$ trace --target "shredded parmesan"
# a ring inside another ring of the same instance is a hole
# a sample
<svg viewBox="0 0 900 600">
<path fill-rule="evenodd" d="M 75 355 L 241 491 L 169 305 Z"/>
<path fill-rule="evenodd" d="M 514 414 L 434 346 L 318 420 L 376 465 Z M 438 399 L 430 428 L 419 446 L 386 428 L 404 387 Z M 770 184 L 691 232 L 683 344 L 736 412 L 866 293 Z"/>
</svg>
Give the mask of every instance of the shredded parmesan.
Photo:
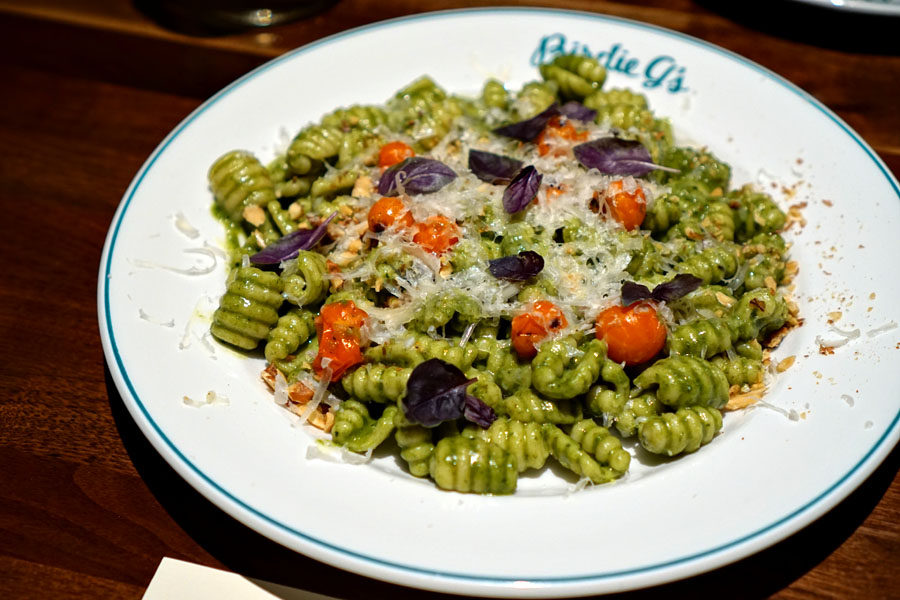
<svg viewBox="0 0 900 600">
<path fill-rule="evenodd" d="M 139 308 L 139 317 L 144 320 L 152 324 L 162 326 L 162 327 L 173 328 L 175 324 L 174 318 L 168 320 L 164 320 L 157 318 L 153 317 L 147 313 L 141 308 Z"/>
<path fill-rule="evenodd" d="M 325 440 L 316 440 L 307 447 L 306 459 L 322 459 L 331 462 L 355 465 L 364 464 L 370 462 L 373 454 L 373 449 L 369 449 L 365 454 L 359 454 L 352 452 L 341 446 L 338 446 Z"/>
<path fill-rule="evenodd" d="M 146 260 L 140 259 L 130 259 L 131 263 L 138 267 L 145 268 L 152 268 L 161 269 L 184 275 L 192 276 L 205 275 L 214 271 L 218 263 L 216 255 L 210 248 L 206 247 L 194 248 L 184 250 L 185 253 L 201 254 L 210 258 L 211 262 L 206 267 L 194 266 L 185 269 L 161 264 Z"/>
<path fill-rule="evenodd" d="M 860 337 L 860 330 L 856 328 L 852 330 L 843 330 L 831 324 L 830 329 L 841 337 L 839 339 L 831 340 L 827 340 L 817 335 L 815 340 L 818 345 L 822 347 L 837 348 L 845 345 L 851 341 Z"/>
<path fill-rule="evenodd" d="M 196 239 L 201 234 L 198 230 L 190 224 L 182 212 L 177 212 L 174 219 L 176 229 L 190 239 Z"/>
<path fill-rule="evenodd" d="M 195 400 L 186 395 L 183 398 L 183 404 L 186 406 L 197 408 L 216 405 L 226 406 L 230 404 L 229 397 L 211 390 L 206 393 L 205 399 L 201 401 Z"/>
<path fill-rule="evenodd" d="M 875 328 L 866 332 L 866 335 L 870 338 L 872 338 L 887 332 L 898 328 L 898 324 L 894 321 L 890 321 L 890 322 Z"/>
</svg>

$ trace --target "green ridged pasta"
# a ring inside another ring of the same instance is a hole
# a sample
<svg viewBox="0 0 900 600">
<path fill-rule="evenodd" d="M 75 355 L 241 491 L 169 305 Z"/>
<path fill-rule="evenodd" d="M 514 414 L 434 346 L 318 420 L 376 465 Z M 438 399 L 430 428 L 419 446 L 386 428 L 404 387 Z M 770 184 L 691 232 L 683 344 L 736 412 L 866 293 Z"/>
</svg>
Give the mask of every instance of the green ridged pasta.
<svg viewBox="0 0 900 600">
<path fill-rule="evenodd" d="M 580 403 L 569 400 L 552 401 L 538 396 L 529 390 L 521 390 L 510 396 L 504 398 L 501 412 L 516 420 L 526 422 L 564 424 L 571 424 L 581 419 L 583 415 Z"/>
<path fill-rule="evenodd" d="M 291 309 L 284 315 L 280 317 L 275 327 L 269 331 L 265 348 L 265 356 L 267 361 L 271 363 L 277 360 L 284 359 L 289 355 L 293 353 L 315 335 L 315 327 L 314 322 L 315 314 L 308 310 L 302 309 Z"/>
<path fill-rule="evenodd" d="M 287 211 L 282 208 L 280 202 L 276 200 L 272 200 L 266 205 L 266 210 L 271 221 L 277 228 L 281 235 L 285 235 L 294 231 L 298 228 L 297 222 L 292 219 Z"/>
<path fill-rule="evenodd" d="M 246 206 L 265 206 L 270 202 L 276 200 L 275 190 L 268 171 L 251 153 L 239 150 L 226 153 L 215 161 L 208 171 L 208 180 L 217 205 L 232 222 L 239 223 L 243 220 L 243 211 Z"/>
<path fill-rule="evenodd" d="M 487 359 L 481 369 L 489 373 L 505 394 L 513 394 L 530 388 L 532 384 L 532 369 L 530 365 L 519 361 L 515 352 L 510 349 L 508 340 L 498 341 L 491 341 L 481 338 L 474 343 L 481 353 L 487 353 Z"/>
<path fill-rule="evenodd" d="M 455 318 L 460 322 L 465 324 L 474 323 L 480 320 L 482 316 L 482 307 L 478 300 L 460 290 L 456 290 L 431 295 L 417 312 L 413 325 L 423 331 L 430 331 L 446 325 Z"/>
<path fill-rule="evenodd" d="M 742 287 L 742 289 L 749 290 L 766 286 L 767 279 L 771 278 L 776 284 L 780 284 L 784 278 L 786 263 L 781 257 L 773 254 L 757 254 L 750 257 L 745 264 L 745 272 Z"/>
<path fill-rule="evenodd" d="M 574 338 L 568 337 L 546 342 L 542 345 L 532 363 L 532 383 L 536 390 L 546 397 L 556 400 L 570 399 L 587 392 L 599 376 L 606 353 L 606 346 L 604 342 L 594 339 L 577 348 Z"/>
<path fill-rule="evenodd" d="M 738 386 L 753 385 L 762 382 L 765 370 L 761 360 L 739 356 L 729 357 L 721 355 L 712 358 L 710 362 L 723 371 L 729 384 Z"/>
<path fill-rule="evenodd" d="M 635 278 L 641 280 L 648 279 L 654 276 L 662 274 L 668 268 L 668 264 L 665 247 L 661 244 L 648 236 L 643 238 L 640 249 L 636 249 L 631 252 L 631 259 L 625 270 Z"/>
<path fill-rule="evenodd" d="M 386 404 L 399 402 L 404 396 L 406 392 L 406 385 L 412 369 L 375 363 L 369 363 L 361 366 L 352 372 L 344 376 L 341 381 L 342 388 L 353 398 L 363 402 L 372 402 Z"/>
<path fill-rule="evenodd" d="M 322 126 L 338 129 L 342 131 L 356 131 L 360 130 L 370 132 L 388 123 L 388 114 L 382 107 L 371 105 L 355 105 L 349 107 L 338 109 L 322 118 Z"/>
<path fill-rule="evenodd" d="M 715 409 L 702 406 L 683 407 L 674 413 L 665 413 L 659 416 L 649 418 L 640 424 L 638 436 L 642 447 L 652 453 L 673 456 L 686 452 L 693 452 L 711 441 L 722 425 L 721 413 Z"/>
<path fill-rule="evenodd" d="M 324 257 L 316 252 L 301 250 L 296 258 L 288 262 L 282 276 L 284 296 L 288 302 L 301 307 L 317 303 L 325 297 L 328 291 L 329 283 L 326 261 Z"/>
<path fill-rule="evenodd" d="M 660 163 L 664 166 L 678 169 L 681 173 L 680 177 L 660 170 L 656 176 L 664 181 L 672 179 L 690 179 L 701 182 L 707 187 L 710 192 L 717 188 L 724 192 L 728 188 L 731 176 L 731 168 L 725 163 L 720 161 L 708 151 L 704 149 L 696 149 L 685 147 L 672 147 L 666 151 Z"/>
<path fill-rule="evenodd" d="M 630 437 L 636 433 L 640 422 L 642 422 L 648 418 L 659 415 L 662 409 L 662 406 L 653 393 L 644 393 L 626 401 L 622 409 L 617 413 L 613 415 L 605 415 L 615 427 L 619 434 L 625 437 Z"/>
<path fill-rule="evenodd" d="M 720 241 L 733 241 L 735 233 L 735 224 L 733 212 L 726 203 L 719 201 L 709 201 L 695 208 L 689 214 L 680 216 L 678 223 L 669 229 L 663 239 L 667 240 L 682 238 L 696 240 L 711 238 Z"/>
<path fill-rule="evenodd" d="M 509 94 L 502 83 L 495 79 L 490 79 L 485 82 L 481 94 L 481 99 L 484 105 L 491 108 L 495 108 L 505 110 L 509 107 L 510 99 Z"/>
<path fill-rule="evenodd" d="M 621 411 L 630 394 L 630 379 L 621 365 L 605 357 L 600 372 L 600 379 L 605 383 L 594 385 L 589 390 L 585 402 L 587 408 L 593 415 L 616 414 Z M 610 384 L 612 389 L 604 384 Z"/>
<path fill-rule="evenodd" d="M 354 130 L 344 136 L 338 154 L 338 159 L 335 165 L 338 169 L 345 168 L 358 160 L 366 165 L 377 164 L 378 156 L 381 147 L 388 141 L 383 135 L 362 130 Z"/>
<path fill-rule="evenodd" d="M 316 177 L 315 173 L 302 176 L 295 175 L 291 170 L 284 156 L 280 156 L 266 166 L 275 189 L 275 195 L 278 199 L 293 198 L 307 195 L 311 188 L 312 183 Z"/>
<path fill-rule="evenodd" d="M 695 320 L 677 327 L 666 339 L 667 350 L 671 355 L 682 354 L 705 358 L 728 351 L 737 343 L 759 337 L 777 329 L 785 323 L 788 315 L 787 306 L 782 297 L 771 294 L 768 290 L 760 288 L 747 293 L 739 299 L 726 316 Z"/>
<path fill-rule="evenodd" d="M 712 315 L 721 318 L 729 314 L 732 307 L 736 302 L 733 291 L 726 286 L 716 285 L 711 285 L 700 287 L 684 297 L 666 303 L 678 319 L 682 321 L 695 319 L 704 315 L 708 318 Z"/>
<path fill-rule="evenodd" d="M 707 358 L 730 349 L 737 340 L 737 332 L 733 329 L 731 318 L 722 318 L 714 317 L 709 319 L 700 319 L 679 326 L 667 336 L 666 343 L 667 352 L 671 355 L 689 355 Z"/>
<path fill-rule="evenodd" d="M 450 260 L 453 267 L 454 271 L 462 271 L 474 267 L 482 266 L 490 260 L 498 258 L 501 256 L 500 248 L 498 244 L 490 240 L 478 239 L 462 239 L 454 247 L 450 255 Z"/>
<path fill-rule="evenodd" d="M 292 172 L 297 175 L 306 175 L 319 169 L 324 161 L 337 156 L 339 152 L 343 138 L 345 134 L 340 128 L 332 126 L 312 125 L 300 131 L 290 144 L 286 154 L 286 161 Z"/>
<path fill-rule="evenodd" d="M 545 441 L 541 423 L 526 422 L 500 417 L 486 429 L 476 426 L 467 426 L 460 435 L 474 439 L 481 439 L 505 450 L 515 457 L 519 473 L 529 469 L 539 469 L 543 467 L 549 454 L 549 449 Z"/>
<path fill-rule="evenodd" d="M 601 484 L 613 481 L 620 477 L 621 473 L 610 467 L 601 465 L 573 439 L 555 425 L 546 423 L 543 427 L 545 436 L 552 456 L 563 466 L 581 477 L 588 478 L 593 484 Z"/>
<path fill-rule="evenodd" d="M 565 99 L 580 100 L 600 89 L 606 77 L 606 69 L 594 58 L 581 55 L 563 55 L 555 58 L 552 62 L 541 65 L 539 69 L 543 79 L 556 83 L 561 97 Z"/>
<path fill-rule="evenodd" d="M 518 93 L 512 107 L 514 114 L 514 120 L 518 121 L 528 119 L 535 116 L 543 111 L 552 104 L 557 101 L 557 90 L 555 82 L 543 82 L 533 81 L 525 84 Z"/>
<path fill-rule="evenodd" d="M 600 90 L 593 92 L 590 96 L 586 97 L 583 103 L 587 107 L 597 111 L 601 115 L 610 112 L 613 107 L 622 106 L 628 106 L 639 110 L 648 108 L 647 100 L 645 96 L 627 89 L 611 89 L 607 90 Z"/>
<path fill-rule="evenodd" d="M 350 192 L 353 188 L 359 176 L 359 172 L 354 169 L 338 170 L 331 171 L 320 177 L 314 181 L 311 187 L 310 194 L 311 198 L 330 198 Z"/>
<path fill-rule="evenodd" d="M 434 81 L 427 77 L 421 77 L 398 92 L 388 104 L 388 121 L 391 129 L 403 132 L 413 140 L 413 146 L 426 151 L 432 149 L 449 131 L 452 124 L 463 112 L 459 103 L 447 95 Z"/>
<path fill-rule="evenodd" d="M 387 439 L 394 431 L 394 420 L 400 409 L 395 406 L 387 406 L 379 419 L 373 419 L 363 403 L 353 400 L 347 400 L 341 403 L 335 414 L 332 435 L 334 442 L 352 451 L 361 453 L 375 448 Z"/>
<path fill-rule="evenodd" d="M 677 195 L 673 194 L 664 194 L 655 198 L 653 202 L 648 205 L 647 210 L 641 228 L 649 230 L 655 235 L 659 237 L 680 222 L 681 218 L 686 214 L 687 208 L 683 199 Z"/>
<path fill-rule="evenodd" d="M 761 233 L 768 233 L 778 231 L 785 225 L 786 217 L 784 213 L 767 194 L 757 192 L 750 186 L 745 186 L 728 194 L 728 200 L 734 206 L 736 230 L 736 240 L 741 241 L 748 240 Z"/>
<path fill-rule="evenodd" d="M 633 383 L 642 390 L 656 388 L 656 397 L 662 403 L 675 408 L 699 405 L 719 408 L 727 404 L 729 385 L 722 371 L 707 361 L 690 356 L 672 356 L 659 360 L 636 377 Z"/>
<path fill-rule="evenodd" d="M 500 252 L 501 256 L 511 256 L 527 250 L 540 250 L 539 238 L 532 226 L 524 222 L 514 222 L 506 226 L 503 232 L 503 238 L 500 244 Z"/>
<path fill-rule="evenodd" d="M 430 462 L 436 448 L 432 442 L 432 430 L 418 425 L 411 424 L 403 417 L 401 412 L 395 418 L 396 431 L 395 440 L 400 450 L 400 456 L 406 462 L 411 474 L 417 477 L 426 477 L 429 473 Z"/>
<path fill-rule="evenodd" d="M 435 339 L 425 334 L 413 333 L 407 336 L 387 341 L 383 344 L 368 349 L 365 353 L 367 360 L 398 364 L 413 367 L 429 359 L 436 358 L 453 365 L 462 370 L 468 370 L 479 356 L 479 350 L 472 344 L 459 345 L 459 339 Z"/>
<path fill-rule="evenodd" d="M 596 424 L 592 419 L 585 419 L 576 423 L 572 428 L 569 434 L 572 439 L 580 445 L 582 449 L 591 454 L 600 465 L 608 466 L 618 473 L 623 475 L 630 467 L 631 455 L 623 448 L 620 440 L 610 433 L 608 429 Z"/>
<path fill-rule="evenodd" d="M 788 317 L 788 307 L 783 297 L 778 294 L 772 294 L 768 289 L 757 289 L 746 293 L 738 301 L 731 311 L 732 325 L 735 329 L 740 340 L 748 340 L 762 337 L 778 329 L 784 325 Z"/>
<path fill-rule="evenodd" d="M 277 359 L 272 362 L 276 367 L 285 377 L 289 383 L 294 383 L 298 378 L 302 374 L 309 371 L 318 351 L 318 342 L 317 338 L 313 337 L 303 346 L 297 350 L 295 354 L 291 354 L 282 359 Z"/>
<path fill-rule="evenodd" d="M 500 414 L 505 412 L 504 401 L 502 390 L 494 381 L 492 376 L 488 373 L 473 368 L 466 372 L 466 377 L 477 380 L 467 388 L 467 393 L 477 398 L 483 402 L 497 413 Z"/>
<path fill-rule="evenodd" d="M 270 330 L 278 321 L 278 311 L 283 301 L 281 294 L 282 284 L 277 274 L 263 271 L 254 267 L 243 267 L 232 270 L 226 289 L 214 314 L 210 331 L 217 339 L 244 349 L 252 349 L 268 336 Z"/>
<path fill-rule="evenodd" d="M 458 435 L 441 439 L 437 444 L 430 460 L 429 473 L 440 488 L 454 491 L 501 495 L 515 493 L 518 470 L 516 460 L 513 455 L 499 447 L 480 439 L 471 439 Z"/>
<path fill-rule="evenodd" d="M 701 279 L 704 285 L 721 282 L 734 276 L 740 264 L 740 247 L 732 243 L 724 242 L 707 246 L 688 257 L 676 266 L 676 271 L 693 275 Z"/>
<path fill-rule="evenodd" d="M 734 350 L 737 355 L 745 358 L 759 360 L 761 361 L 763 357 L 763 352 L 762 347 L 758 340 L 752 339 L 747 341 L 736 344 Z"/>
</svg>

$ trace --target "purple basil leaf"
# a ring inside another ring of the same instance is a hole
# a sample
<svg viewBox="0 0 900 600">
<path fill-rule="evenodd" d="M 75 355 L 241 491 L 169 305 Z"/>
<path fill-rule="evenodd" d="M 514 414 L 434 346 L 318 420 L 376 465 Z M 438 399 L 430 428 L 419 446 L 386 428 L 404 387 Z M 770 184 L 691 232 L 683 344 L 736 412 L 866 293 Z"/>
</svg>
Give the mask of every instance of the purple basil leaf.
<svg viewBox="0 0 900 600">
<path fill-rule="evenodd" d="M 470 150 L 468 162 L 469 169 L 481 180 L 493 184 L 508 184 L 523 166 L 523 162 L 516 159 L 478 150 Z"/>
<path fill-rule="evenodd" d="M 701 279 L 690 274 L 680 274 L 675 276 L 672 280 L 660 284 L 655 287 L 652 293 L 653 299 L 661 301 L 671 301 L 682 297 L 698 288 L 703 283 Z"/>
<path fill-rule="evenodd" d="M 536 252 L 532 251 L 523 251 L 517 255 L 507 256 L 489 261 L 489 270 L 495 278 L 510 281 L 523 281 L 527 280 L 541 272 L 544 266 L 544 260 L 542 256 Z"/>
<path fill-rule="evenodd" d="M 445 421 L 458 419 L 463 416 L 466 404 L 466 388 L 477 379 L 469 379 L 455 366 L 435 358 L 426 361 L 414 368 L 407 382 L 406 394 L 402 401 L 402 407 L 405 415 L 410 422 L 429 427 L 435 426 Z"/>
<path fill-rule="evenodd" d="M 415 156 L 408 158 L 401 162 L 388 168 L 382 175 L 378 184 L 378 192 L 383 196 L 393 196 L 397 194 L 401 185 L 406 194 L 425 194 L 438 191 L 458 176 L 454 171 L 439 161 L 428 158 Z"/>
<path fill-rule="evenodd" d="M 524 141 L 531 141 L 537 137 L 546 126 L 550 119 L 560 114 L 558 103 L 554 103 L 537 115 L 529 119 L 507 125 L 494 129 L 494 133 L 507 137 Z"/>
<path fill-rule="evenodd" d="M 560 113 L 567 118 L 577 120 L 584 122 L 593 122 L 597 115 L 597 111 L 589 108 L 576 101 L 568 101 L 560 107 Z"/>
<path fill-rule="evenodd" d="M 632 282 L 624 282 L 621 289 L 622 303 L 625 307 L 637 301 L 650 299 L 660 301 L 671 301 L 682 297 L 698 288 L 703 283 L 701 279 L 689 274 L 678 274 L 670 281 L 659 284 L 651 291 L 646 286 Z"/>
<path fill-rule="evenodd" d="M 632 282 L 624 282 L 621 289 L 622 301 L 622 306 L 628 306 L 633 303 L 638 301 L 652 298 L 652 292 L 646 286 Z"/>
<path fill-rule="evenodd" d="M 465 397 L 465 405 L 463 415 L 465 419 L 478 425 L 483 428 L 487 428 L 498 418 L 493 409 L 478 398 L 467 394 Z"/>
<path fill-rule="evenodd" d="M 639 141 L 621 139 L 616 137 L 605 137 L 577 145 L 573 149 L 574 154 L 578 161 L 588 169 L 595 168 L 604 174 L 642 176 L 655 169 L 666 169 L 653 163 L 649 152 Z"/>
<path fill-rule="evenodd" d="M 507 187 L 503 195 L 503 206 L 507 213 L 513 214 L 525 209 L 534 198 L 541 184 L 543 176 L 533 166 L 529 165 L 521 170 L 515 177 Z"/>
<path fill-rule="evenodd" d="M 250 262 L 257 264 L 276 264 L 296 257 L 300 250 L 308 250 L 315 246 L 325 235 L 328 224 L 333 220 L 337 213 L 336 211 L 323 221 L 315 228 L 311 230 L 297 230 L 286 235 L 250 257 Z"/>
</svg>

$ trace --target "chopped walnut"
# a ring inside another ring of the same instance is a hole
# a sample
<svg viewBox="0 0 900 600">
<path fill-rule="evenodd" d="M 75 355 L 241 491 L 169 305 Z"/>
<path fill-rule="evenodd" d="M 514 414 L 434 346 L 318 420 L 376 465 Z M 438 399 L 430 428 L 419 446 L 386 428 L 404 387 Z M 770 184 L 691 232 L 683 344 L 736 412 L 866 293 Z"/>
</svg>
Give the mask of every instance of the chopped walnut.
<svg viewBox="0 0 900 600">
<path fill-rule="evenodd" d="M 261 377 L 264 382 L 273 390 L 274 390 L 278 371 L 274 364 L 269 364 L 261 373 Z"/>
<path fill-rule="evenodd" d="M 718 302 L 724 306 L 729 307 L 736 303 L 735 299 L 721 292 L 716 292 L 715 296 Z"/>
<path fill-rule="evenodd" d="M 749 391 L 743 393 L 739 393 L 730 397 L 728 402 L 723 408 L 726 410 L 740 410 L 752 405 L 760 401 L 765 392 L 765 385 L 760 383 L 752 385 Z"/>
<path fill-rule="evenodd" d="M 776 372 L 781 373 L 792 367 L 797 357 L 793 355 L 792 356 L 787 357 L 781 361 L 776 365 Z"/>
<path fill-rule="evenodd" d="M 370 198 L 374 190 L 374 185 L 370 176 L 360 176 L 355 183 L 351 195 L 358 198 Z"/>
<path fill-rule="evenodd" d="M 330 432 L 334 423 L 334 415 L 327 405 L 321 404 L 307 416 L 307 423 L 325 432 Z M 287 407 L 291 412 L 299 416 L 305 412 L 307 403 L 297 403 L 290 401 Z"/>
<path fill-rule="evenodd" d="M 243 210 L 242 215 L 244 219 L 255 227 L 259 227 L 265 223 L 266 219 L 265 211 L 259 205 L 248 205 Z"/>
<path fill-rule="evenodd" d="M 348 242 L 347 247 L 348 252 L 356 254 L 361 250 L 363 246 L 363 242 L 358 238 L 354 238 Z"/>
<path fill-rule="evenodd" d="M 304 210 L 302 206 L 297 202 L 293 202 L 287 207 L 288 215 L 291 219 L 295 220 L 299 220 L 304 214 Z"/>
</svg>

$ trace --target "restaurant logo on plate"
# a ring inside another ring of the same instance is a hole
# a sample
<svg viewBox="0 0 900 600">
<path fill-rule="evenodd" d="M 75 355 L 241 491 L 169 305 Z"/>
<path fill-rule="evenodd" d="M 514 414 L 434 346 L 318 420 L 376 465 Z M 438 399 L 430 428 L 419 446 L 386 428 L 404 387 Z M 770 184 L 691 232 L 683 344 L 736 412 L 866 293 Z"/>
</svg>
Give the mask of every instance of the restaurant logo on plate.
<svg viewBox="0 0 900 600">
<path fill-rule="evenodd" d="M 603 50 L 596 52 L 583 42 L 568 39 L 563 33 L 554 33 L 542 37 L 531 58 L 531 63 L 535 66 L 551 61 L 558 56 L 568 54 L 579 54 L 594 57 L 612 73 L 619 73 L 632 78 L 643 78 L 642 87 L 649 89 L 661 88 L 671 93 L 685 92 L 689 89 L 685 83 L 686 68 L 678 64 L 675 58 L 668 55 L 659 55 L 646 60 L 631 55 L 621 42 L 614 42 Z"/>
</svg>

